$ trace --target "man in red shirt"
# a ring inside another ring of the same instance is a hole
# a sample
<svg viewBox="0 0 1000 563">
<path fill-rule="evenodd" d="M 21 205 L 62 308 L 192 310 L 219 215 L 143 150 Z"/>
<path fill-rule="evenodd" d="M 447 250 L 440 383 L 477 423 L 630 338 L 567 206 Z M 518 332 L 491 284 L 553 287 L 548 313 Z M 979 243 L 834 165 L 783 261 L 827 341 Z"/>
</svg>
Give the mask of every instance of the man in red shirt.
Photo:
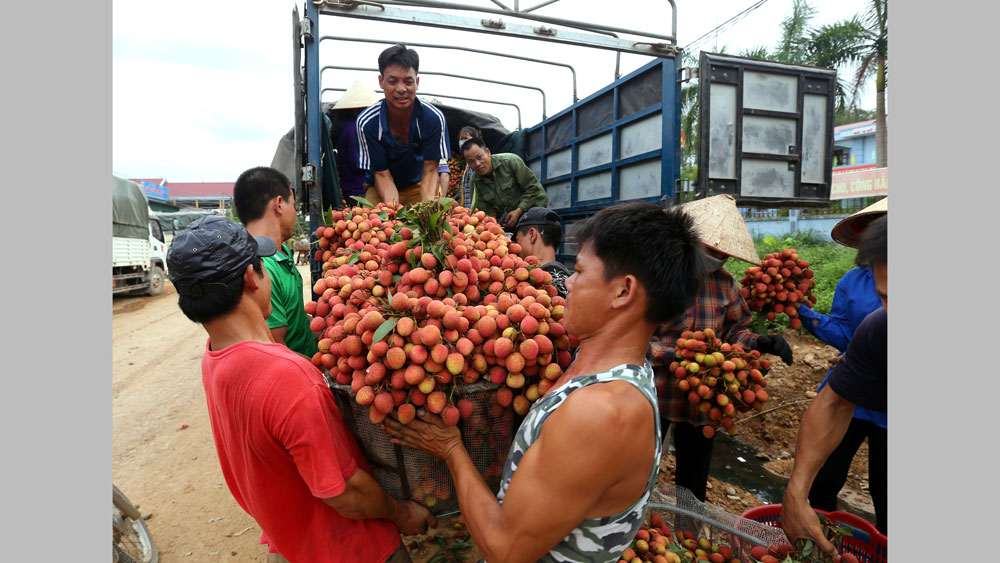
<svg viewBox="0 0 1000 563">
<path fill-rule="evenodd" d="M 260 260 L 277 252 L 274 242 L 267 237 L 251 237 L 243 227 L 223 217 L 209 216 L 191 224 L 176 236 L 167 254 L 168 270 L 179 296 L 178 305 L 188 318 L 203 325 L 209 336 L 202 362 L 203 382 L 218 456 L 227 485 L 240 506 L 254 518 L 263 530 L 261 542 L 269 545 L 269 562 L 397 562 L 410 560 L 398 534 L 421 533 L 436 522 L 425 508 L 413 502 L 398 502 L 386 494 L 375 481 L 357 443 L 347 429 L 320 372 L 307 360 L 274 341 L 265 321 L 270 312 L 270 279 Z"/>
</svg>

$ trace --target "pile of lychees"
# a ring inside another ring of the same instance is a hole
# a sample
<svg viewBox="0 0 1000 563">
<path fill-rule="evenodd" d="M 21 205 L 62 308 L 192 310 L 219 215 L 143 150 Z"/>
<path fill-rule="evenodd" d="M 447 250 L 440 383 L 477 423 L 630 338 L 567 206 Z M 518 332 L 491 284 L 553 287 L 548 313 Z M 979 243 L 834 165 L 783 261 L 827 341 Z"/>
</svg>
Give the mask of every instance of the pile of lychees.
<svg viewBox="0 0 1000 563">
<path fill-rule="evenodd" d="M 725 343 L 716 337 L 713 329 L 693 332 L 685 331 L 677 341 L 675 347 L 675 359 L 669 368 L 676 378 L 675 384 L 680 391 L 686 394 L 688 402 L 702 413 L 707 413 L 710 423 L 702 428 L 705 438 L 712 438 L 719 425 L 730 431 L 736 412 L 746 412 L 752 409 L 761 410 L 769 398 L 764 388 L 766 384 L 764 373 L 770 366 L 769 361 L 761 358 L 758 350 L 745 352 L 740 344 Z"/>
<path fill-rule="evenodd" d="M 733 550 L 729 545 L 713 543 L 706 538 L 696 538 L 692 532 L 677 530 L 672 533 L 670 527 L 664 524 L 660 515 L 652 512 L 648 524 L 641 527 L 631 544 L 620 557 L 618 563 L 678 563 L 694 561 L 706 561 L 714 563 L 739 563 Z"/>
<path fill-rule="evenodd" d="M 652 512 L 647 525 L 642 526 L 628 548 L 620 555 L 618 563 L 680 563 L 697 562 L 720 563 L 818 563 L 858 563 L 858 558 L 853 554 L 845 551 L 836 555 L 828 555 L 804 540 L 797 540 L 795 546 L 785 543 L 779 545 L 746 547 L 737 546 L 738 550 L 724 543 L 716 543 L 705 537 L 698 537 L 691 531 L 671 530 L 657 513 Z M 827 538 L 839 549 L 844 530 L 836 526 L 828 520 L 821 520 L 821 525 Z"/>
<path fill-rule="evenodd" d="M 766 254 L 761 265 L 747 268 L 741 281 L 741 294 L 751 310 L 764 314 L 769 321 L 775 321 L 777 313 L 789 316 L 789 327 L 798 328 L 801 324 L 797 310 L 799 306 L 813 307 L 817 300 L 810 290 L 816 283 L 811 279 L 814 275 L 807 260 L 801 259 L 795 249 L 788 248 L 779 252 Z"/>
<path fill-rule="evenodd" d="M 327 226 L 317 228 L 318 247 L 315 260 L 323 262 L 323 273 L 312 289 L 320 298 L 306 305 L 320 349 L 312 360 L 340 384 L 351 386 L 358 404 L 371 406 L 368 417 L 377 425 L 393 412 L 403 424 L 413 421 L 418 407 L 425 407 L 451 425 L 473 414 L 474 403 L 462 397 L 461 387 L 484 379 L 500 386 L 495 395 L 496 402 L 525 415 L 531 403 L 547 392 L 571 362 L 571 347 L 579 344 L 561 325 L 566 300 L 558 296 L 550 275 L 539 267 L 537 258 L 519 258 L 520 246 L 510 241 L 497 221 L 480 211 L 472 213 L 448 198 L 407 206 L 381 204 L 329 212 Z"/>
</svg>

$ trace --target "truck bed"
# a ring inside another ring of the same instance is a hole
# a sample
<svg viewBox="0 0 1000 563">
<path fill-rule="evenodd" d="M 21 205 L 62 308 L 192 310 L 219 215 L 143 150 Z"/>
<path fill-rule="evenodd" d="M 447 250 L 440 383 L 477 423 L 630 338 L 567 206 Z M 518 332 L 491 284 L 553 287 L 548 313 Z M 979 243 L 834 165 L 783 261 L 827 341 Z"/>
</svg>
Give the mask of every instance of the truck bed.
<svg viewBox="0 0 1000 563">
<path fill-rule="evenodd" d="M 119 237 L 113 237 L 113 268 L 132 267 L 138 267 L 144 270 L 148 270 L 150 263 L 150 244 L 148 240 Z"/>
</svg>

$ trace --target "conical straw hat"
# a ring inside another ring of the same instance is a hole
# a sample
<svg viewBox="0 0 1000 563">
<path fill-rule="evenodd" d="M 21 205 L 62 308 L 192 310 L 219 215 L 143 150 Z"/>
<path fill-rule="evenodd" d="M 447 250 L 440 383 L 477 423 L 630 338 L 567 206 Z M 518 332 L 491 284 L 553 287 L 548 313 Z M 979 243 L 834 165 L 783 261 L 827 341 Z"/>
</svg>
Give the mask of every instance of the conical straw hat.
<svg viewBox="0 0 1000 563">
<path fill-rule="evenodd" d="M 751 235 L 736 205 L 735 199 L 729 195 L 719 195 L 693 201 L 683 205 L 682 209 L 694 220 L 695 226 L 703 243 L 732 257 L 757 265 L 761 264 Z"/>
<path fill-rule="evenodd" d="M 369 107 L 380 99 L 376 93 L 371 89 L 366 87 L 362 82 L 356 80 L 338 101 L 334 104 L 333 109 L 338 110 L 342 109 L 363 108 Z"/>
<path fill-rule="evenodd" d="M 861 234 L 864 230 L 871 222 L 887 213 L 887 197 L 843 219 L 836 224 L 831 232 L 831 238 L 835 241 L 843 245 L 854 248 L 859 248 Z"/>
</svg>

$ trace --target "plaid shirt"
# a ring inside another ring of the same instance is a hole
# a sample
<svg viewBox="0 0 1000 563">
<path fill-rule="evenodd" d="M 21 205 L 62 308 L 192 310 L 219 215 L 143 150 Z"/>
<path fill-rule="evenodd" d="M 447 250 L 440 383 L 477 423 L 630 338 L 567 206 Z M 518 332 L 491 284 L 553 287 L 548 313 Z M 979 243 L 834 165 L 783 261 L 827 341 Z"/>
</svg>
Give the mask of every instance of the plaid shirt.
<svg viewBox="0 0 1000 563">
<path fill-rule="evenodd" d="M 707 276 L 703 282 L 694 305 L 675 321 L 662 325 L 654 332 L 646 355 L 654 370 L 654 381 L 657 391 L 661 417 L 678 422 L 686 422 L 697 426 L 706 424 L 709 419 L 707 414 L 699 413 L 696 407 L 688 402 L 686 395 L 676 388 L 677 379 L 669 371 L 669 365 L 675 358 L 675 342 L 685 330 L 695 331 L 711 328 L 716 332 L 716 337 L 732 344 L 740 343 L 746 350 L 755 349 L 758 336 L 749 329 L 751 318 L 749 307 L 739 293 L 739 286 L 731 274 L 721 268 Z"/>
</svg>

